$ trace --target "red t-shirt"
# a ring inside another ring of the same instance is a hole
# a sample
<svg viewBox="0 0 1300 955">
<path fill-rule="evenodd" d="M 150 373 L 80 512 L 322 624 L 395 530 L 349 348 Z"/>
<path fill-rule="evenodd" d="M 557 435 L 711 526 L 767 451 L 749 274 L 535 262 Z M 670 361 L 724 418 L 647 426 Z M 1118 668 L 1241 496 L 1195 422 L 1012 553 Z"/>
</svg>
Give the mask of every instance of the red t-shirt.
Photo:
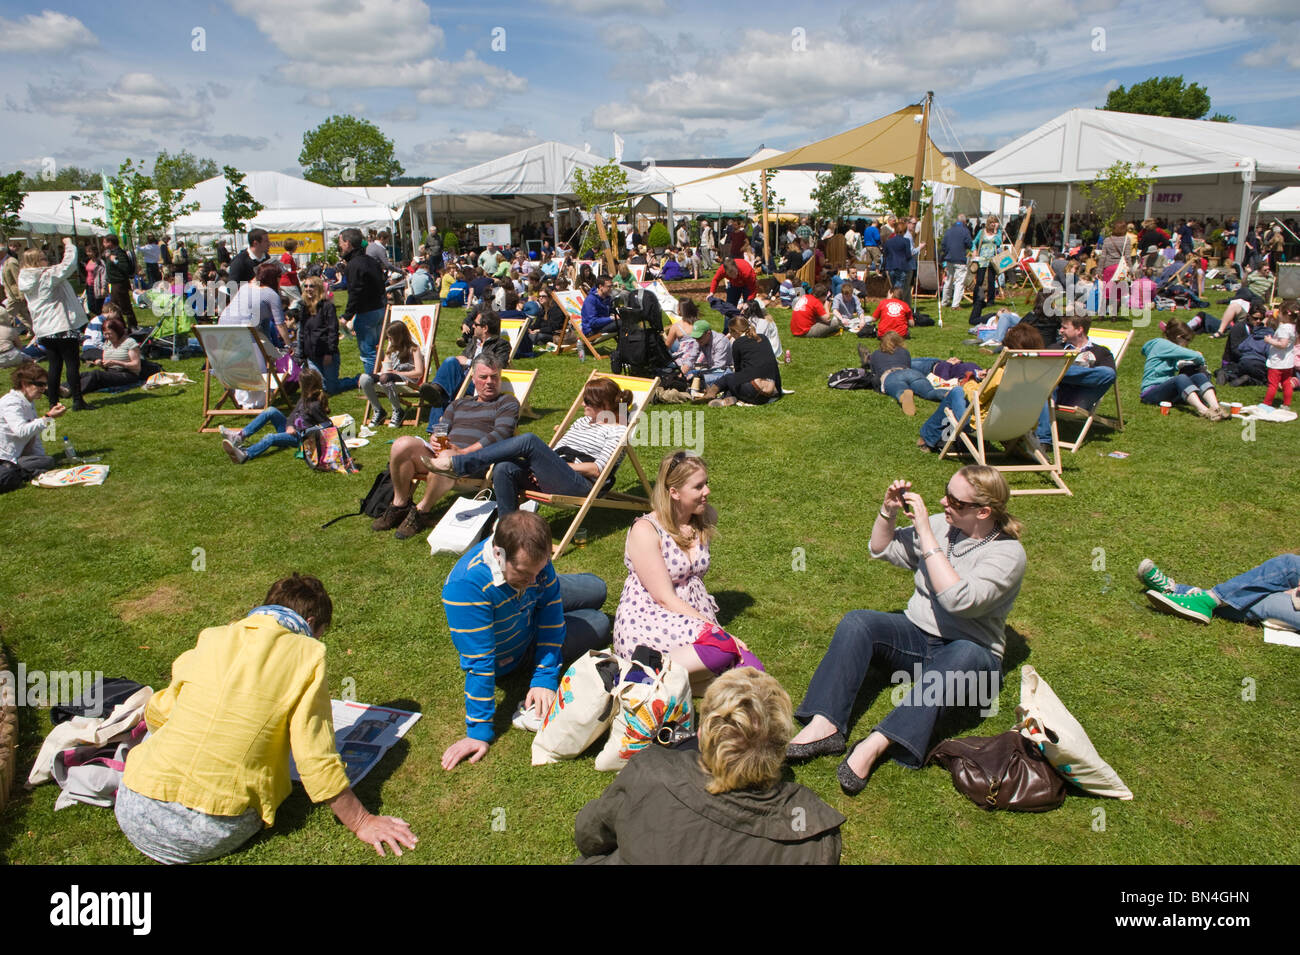
<svg viewBox="0 0 1300 955">
<path fill-rule="evenodd" d="M 818 320 L 824 320 L 828 314 L 825 304 L 811 294 L 807 294 L 797 302 L 796 307 L 792 310 L 790 326 L 791 335 L 798 337 L 805 336 Z"/>
<path fill-rule="evenodd" d="M 757 276 L 752 266 L 742 258 L 737 258 L 735 262 L 737 273 L 736 281 L 744 290 L 744 297 L 747 301 L 757 293 Z M 720 266 L 715 274 L 710 287 L 710 295 L 715 295 L 726 277 L 725 272 L 725 267 Z"/>
<path fill-rule="evenodd" d="M 911 318 L 911 309 L 904 301 L 893 298 L 888 298 L 881 301 L 873 313 L 873 317 L 877 322 L 877 337 L 881 338 L 887 331 L 894 331 L 904 336 L 908 335 L 909 322 Z"/>
<path fill-rule="evenodd" d="M 280 261 L 283 269 L 279 284 L 283 287 L 299 287 L 300 283 L 298 278 L 296 262 L 293 255 L 288 252 L 286 252 L 281 255 Z"/>
</svg>

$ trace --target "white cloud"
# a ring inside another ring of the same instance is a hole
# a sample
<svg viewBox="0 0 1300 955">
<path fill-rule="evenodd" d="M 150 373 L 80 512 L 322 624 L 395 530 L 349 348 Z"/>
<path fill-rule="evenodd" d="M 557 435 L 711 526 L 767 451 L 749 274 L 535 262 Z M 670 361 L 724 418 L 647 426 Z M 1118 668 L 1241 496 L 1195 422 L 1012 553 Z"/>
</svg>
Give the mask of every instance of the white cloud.
<svg viewBox="0 0 1300 955">
<path fill-rule="evenodd" d="M 329 94 L 322 91 L 317 91 L 304 94 L 297 102 L 299 104 L 325 109 L 329 109 L 334 107 L 334 102 L 332 98 Z"/>
<path fill-rule="evenodd" d="M 476 130 L 454 131 L 439 139 L 417 144 L 409 155 L 412 162 L 443 167 L 444 171 L 453 171 L 533 146 L 544 140 L 534 129 L 515 126 L 506 126 L 496 130 Z"/>
<path fill-rule="evenodd" d="M 97 40 L 93 33 L 77 18 L 46 9 L 38 15 L 29 13 L 20 20 L 10 20 L 0 17 L 0 52 L 15 53 L 51 53 L 77 47 L 89 47 L 97 45 Z"/>
<path fill-rule="evenodd" d="M 949 19 L 964 28 L 975 27 L 992 27 L 1004 30 L 1009 24 L 1043 22 L 1059 25 L 1072 22 L 1077 18 L 1078 12 L 1073 5 L 1055 0 L 957 0 Z"/>
<path fill-rule="evenodd" d="M 99 144 L 106 142 L 105 137 L 122 138 L 119 132 L 122 128 L 154 130 L 161 128 L 195 128 L 212 114 L 210 94 L 204 89 L 183 93 L 151 73 L 124 73 L 112 85 L 100 90 L 92 97 L 86 97 L 83 84 L 28 86 L 28 98 L 35 112 L 72 117 L 78 121 L 77 134 L 91 136 Z"/>
<path fill-rule="evenodd" d="M 270 141 L 265 137 L 251 137 L 234 134 L 217 135 L 204 134 L 195 136 L 195 140 L 220 152 L 244 150 L 260 151 L 265 149 Z"/>
<path fill-rule="evenodd" d="M 655 15 L 670 12 L 665 0 L 546 0 L 550 5 L 580 16 L 598 16 L 628 14 L 636 14 Z"/>
<path fill-rule="evenodd" d="M 1273 19 L 1285 21 L 1300 19 L 1300 6 L 1293 0 L 1250 0 L 1246 4 L 1234 0 L 1206 0 L 1205 9 L 1208 14 L 1228 19 Z"/>
<path fill-rule="evenodd" d="M 453 105 L 474 109 L 491 106 L 504 96 L 520 95 L 528 91 L 528 81 L 509 71 L 489 64 L 479 59 L 473 51 L 467 51 L 459 62 L 430 61 L 430 76 L 416 96 L 420 104 Z"/>
<path fill-rule="evenodd" d="M 648 112 L 637 104 L 605 104 L 598 107 L 583 122 L 583 129 L 618 132 L 622 135 L 639 132 L 654 130 L 675 129 L 679 130 L 685 128 L 680 118 L 656 112 Z"/>
<path fill-rule="evenodd" d="M 357 0 L 350 2 L 335 0 L 229 0 L 235 12 L 252 19 L 260 31 L 287 57 L 296 62 L 313 64 L 315 70 L 332 77 L 336 86 L 350 85 L 357 67 L 401 65 L 428 55 L 443 43 L 443 30 L 430 21 L 430 10 L 421 0 Z M 324 65 L 332 62 L 339 64 L 334 68 Z"/>
<path fill-rule="evenodd" d="M 1300 49 L 1292 42 L 1277 42 L 1244 55 L 1241 61 L 1243 65 L 1255 68 L 1265 68 L 1283 65 L 1293 70 L 1300 69 Z"/>
</svg>

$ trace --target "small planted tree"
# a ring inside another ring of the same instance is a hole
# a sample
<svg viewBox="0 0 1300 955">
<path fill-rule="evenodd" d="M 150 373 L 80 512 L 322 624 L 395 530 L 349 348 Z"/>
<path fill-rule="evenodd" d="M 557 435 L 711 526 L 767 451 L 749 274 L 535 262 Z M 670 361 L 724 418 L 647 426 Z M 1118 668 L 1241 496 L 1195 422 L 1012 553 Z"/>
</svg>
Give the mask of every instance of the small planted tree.
<svg viewBox="0 0 1300 955">
<path fill-rule="evenodd" d="M 0 238 L 6 239 L 20 228 L 21 224 L 18 216 L 27 194 L 23 187 L 24 174 L 20 171 L 0 177 Z"/>
<path fill-rule="evenodd" d="M 854 178 L 855 170 L 853 166 L 837 165 L 828 173 L 819 173 L 816 177 L 818 185 L 811 195 L 817 206 L 817 216 L 836 222 L 853 211 L 861 208 L 867 203 Z"/>
<path fill-rule="evenodd" d="M 116 175 L 103 179 L 105 203 L 101 204 L 96 196 L 87 197 L 86 206 L 103 209 L 106 215 L 93 218 L 92 223 L 117 233 L 124 248 L 133 249 L 139 236 L 150 231 L 162 231 L 159 213 L 158 194 L 150 188 L 150 179 L 143 174 L 143 162 L 138 165 L 129 158 L 122 162 Z"/>
<path fill-rule="evenodd" d="M 1147 167 L 1142 161 L 1135 164 L 1124 161 L 1117 161 L 1098 175 L 1092 183 L 1081 184 L 1080 191 L 1089 203 L 1093 212 L 1102 224 L 1102 232 L 1107 232 L 1117 219 L 1121 217 L 1129 204 L 1144 196 L 1154 182 L 1155 166 Z M 1153 175 L 1143 176 L 1144 169 Z"/>
<path fill-rule="evenodd" d="M 223 227 L 230 233 L 237 234 L 244 231 L 244 224 L 249 221 L 264 207 L 253 198 L 244 185 L 244 175 L 231 166 L 222 166 L 222 173 L 227 181 L 226 195 L 222 210 Z"/>
<path fill-rule="evenodd" d="M 595 167 L 585 173 L 581 168 L 574 168 L 571 179 L 571 187 L 581 207 L 589 212 L 603 211 L 605 207 L 626 203 L 629 197 L 627 169 L 612 159 L 604 165 Z M 580 247 L 580 255 L 601 245 L 599 238 L 594 229 L 587 229 Z"/>
<path fill-rule="evenodd" d="M 890 214 L 901 218 L 909 215 L 913 177 L 904 175 L 896 175 L 891 179 L 880 183 L 878 187 L 880 191 L 880 199 L 873 205 L 874 211 L 882 214 Z M 933 188 L 925 183 L 922 188 L 921 208 L 919 213 L 924 214 L 925 209 L 931 205 L 933 200 Z"/>
<path fill-rule="evenodd" d="M 653 249 L 662 249 L 668 247 L 671 243 L 671 239 L 667 228 L 663 223 L 655 222 L 651 227 L 647 236 L 647 246 Z"/>
</svg>

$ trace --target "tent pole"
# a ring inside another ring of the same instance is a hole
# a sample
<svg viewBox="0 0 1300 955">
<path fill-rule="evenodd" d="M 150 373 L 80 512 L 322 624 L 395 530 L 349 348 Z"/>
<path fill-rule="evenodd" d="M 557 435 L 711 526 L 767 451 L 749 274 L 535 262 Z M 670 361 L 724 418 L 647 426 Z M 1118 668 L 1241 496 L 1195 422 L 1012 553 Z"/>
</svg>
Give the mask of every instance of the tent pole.
<svg viewBox="0 0 1300 955">
<path fill-rule="evenodd" d="M 1151 219 L 1151 209 L 1153 194 L 1153 186 L 1149 185 L 1145 195 L 1143 221 Z"/>
<path fill-rule="evenodd" d="M 433 220 L 432 199 L 430 194 L 426 192 L 424 195 L 425 213 L 428 230 L 431 234 L 434 229 Z"/>
<path fill-rule="evenodd" d="M 558 197 L 553 194 L 552 199 L 552 210 L 551 215 L 553 228 L 552 247 L 552 253 L 553 257 L 557 256 L 560 232 L 558 206 Z"/>
<path fill-rule="evenodd" d="M 1246 238 L 1249 231 L 1248 224 L 1250 219 L 1251 187 L 1255 177 L 1255 164 L 1253 159 L 1248 158 L 1242 160 L 1242 195 L 1237 230 L 1237 241 L 1234 252 L 1234 258 L 1244 281 L 1244 274 L 1245 262 L 1243 261 Z"/>
<path fill-rule="evenodd" d="M 764 269 L 770 269 L 771 257 L 771 248 L 769 232 L 768 197 L 768 183 L 767 170 L 759 170 L 762 185 L 761 194 L 761 216 L 763 236 Z"/>
<path fill-rule="evenodd" d="M 1070 230 L 1070 219 L 1072 212 L 1072 183 L 1067 182 L 1064 212 L 1064 220 L 1062 234 L 1061 251 L 1068 251 Z"/>
<path fill-rule="evenodd" d="M 924 160 L 927 152 L 928 138 L 928 128 L 931 103 L 934 95 L 932 91 L 928 91 L 924 100 L 920 136 L 918 144 L 912 184 L 909 208 L 909 217 L 918 217 L 922 185 L 922 178 L 924 171 Z"/>
<path fill-rule="evenodd" d="M 674 190 L 669 190 L 666 194 L 666 209 L 667 223 L 669 234 L 669 247 L 675 246 L 675 241 L 676 227 L 675 223 L 673 203 Z"/>
</svg>

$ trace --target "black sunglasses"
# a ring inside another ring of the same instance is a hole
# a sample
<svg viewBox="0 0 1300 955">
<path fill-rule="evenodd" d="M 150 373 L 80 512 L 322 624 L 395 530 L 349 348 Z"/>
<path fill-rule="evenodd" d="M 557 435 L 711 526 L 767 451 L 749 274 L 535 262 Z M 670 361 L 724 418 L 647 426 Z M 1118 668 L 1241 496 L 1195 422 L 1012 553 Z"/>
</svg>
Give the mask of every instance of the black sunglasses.
<svg viewBox="0 0 1300 955">
<path fill-rule="evenodd" d="M 963 512 L 966 508 L 984 506 L 977 502 L 965 501 L 959 499 L 954 496 L 951 491 L 946 488 L 944 498 L 953 509 L 959 512 Z"/>
</svg>

